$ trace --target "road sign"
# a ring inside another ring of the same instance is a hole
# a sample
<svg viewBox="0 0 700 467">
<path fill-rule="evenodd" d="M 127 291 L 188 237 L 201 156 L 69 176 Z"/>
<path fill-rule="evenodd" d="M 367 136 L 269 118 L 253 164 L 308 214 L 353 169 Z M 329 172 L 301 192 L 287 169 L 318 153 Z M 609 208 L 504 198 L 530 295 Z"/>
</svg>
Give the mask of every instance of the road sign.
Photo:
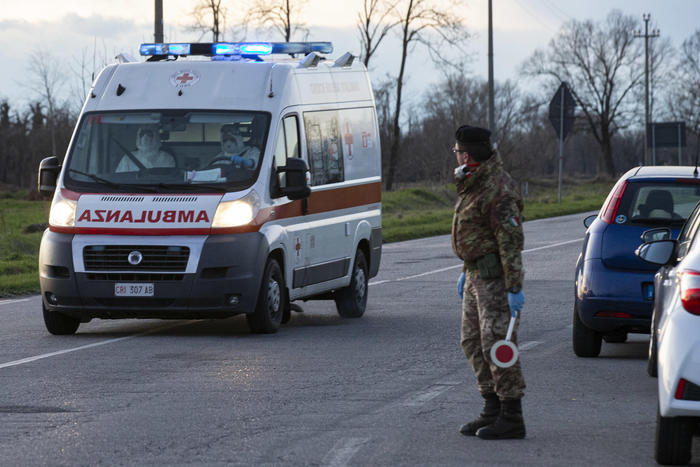
<svg viewBox="0 0 700 467">
<path fill-rule="evenodd" d="M 574 112 L 576 105 L 573 95 L 566 82 L 562 82 L 559 88 L 553 97 L 549 105 L 549 118 L 556 132 L 559 139 L 565 139 L 573 124 L 575 119 Z"/>
<path fill-rule="evenodd" d="M 685 147 L 686 143 L 685 122 L 658 122 L 649 124 L 647 134 L 647 146 L 651 148 L 674 147 Z"/>
</svg>

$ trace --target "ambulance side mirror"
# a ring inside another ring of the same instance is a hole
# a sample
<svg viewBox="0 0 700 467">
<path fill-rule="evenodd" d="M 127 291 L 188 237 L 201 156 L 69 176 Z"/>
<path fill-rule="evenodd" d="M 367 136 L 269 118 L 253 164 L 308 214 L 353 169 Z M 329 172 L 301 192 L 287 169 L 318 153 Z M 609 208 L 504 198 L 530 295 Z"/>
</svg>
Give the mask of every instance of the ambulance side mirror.
<svg viewBox="0 0 700 467">
<path fill-rule="evenodd" d="M 38 174 L 38 191 L 43 195 L 41 196 L 49 197 L 53 195 L 56 188 L 57 179 L 61 169 L 61 166 L 57 157 L 55 155 L 44 159 L 40 162 Z"/>
<path fill-rule="evenodd" d="M 277 168 L 277 173 L 286 173 L 286 184 L 281 189 L 282 194 L 293 200 L 298 200 L 307 198 L 310 194 L 310 189 L 308 185 L 307 176 L 308 168 L 306 163 L 303 159 L 297 158 L 286 158 L 286 165 Z"/>
</svg>

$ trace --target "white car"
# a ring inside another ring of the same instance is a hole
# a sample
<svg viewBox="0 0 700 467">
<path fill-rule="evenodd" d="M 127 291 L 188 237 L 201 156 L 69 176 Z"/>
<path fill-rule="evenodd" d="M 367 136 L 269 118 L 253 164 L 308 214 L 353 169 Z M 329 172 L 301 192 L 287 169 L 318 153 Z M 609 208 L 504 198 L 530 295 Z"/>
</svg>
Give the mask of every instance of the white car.
<svg viewBox="0 0 700 467">
<path fill-rule="evenodd" d="M 677 240 L 670 240 L 670 230 L 665 228 L 653 229 L 643 233 L 644 243 L 637 249 L 637 255 L 647 261 L 661 266 L 654 279 L 655 295 L 650 344 L 650 374 L 658 373 L 658 404 L 655 449 L 655 460 L 661 464 L 687 464 L 691 458 L 692 437 L 696 434 L 700 420 L 700 233 L 700 202 L 686 221 Z"/>
</svg>

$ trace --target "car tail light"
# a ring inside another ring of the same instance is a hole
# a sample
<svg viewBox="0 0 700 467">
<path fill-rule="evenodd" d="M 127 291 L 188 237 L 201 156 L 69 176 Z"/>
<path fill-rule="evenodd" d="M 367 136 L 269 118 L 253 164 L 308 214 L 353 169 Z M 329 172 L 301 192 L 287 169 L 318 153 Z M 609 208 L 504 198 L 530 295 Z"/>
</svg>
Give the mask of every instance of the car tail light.
<svg viewBox="0 0 700 467">
<path fill-rule="evenodd" d="M 683 307 L 689 312 L 696 315 L 700 315 L 700 272 L 687 270 L 680 273 L 680 296 Z"/>
<path fill-rule="evenodd" d="M 623 195 L 628 185 L 628 181 L 626 181 L 617 184 L 607 199 L 601 211 L 600 219 L 608 224 L 612 224 L 615 218 Z"/>
</svg>

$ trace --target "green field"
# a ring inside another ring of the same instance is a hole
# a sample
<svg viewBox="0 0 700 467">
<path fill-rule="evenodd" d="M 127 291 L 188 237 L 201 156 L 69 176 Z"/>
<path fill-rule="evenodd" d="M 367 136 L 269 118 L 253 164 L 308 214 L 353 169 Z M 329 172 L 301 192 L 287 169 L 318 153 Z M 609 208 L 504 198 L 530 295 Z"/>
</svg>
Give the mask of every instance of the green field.
<svg viewBox="0 0 700 467">
<path fill-rule="evenodd" d="M 39 292 L 37 268 L 41 232 L 23 233 L 28 226 L 44 223 L 47 219 L 49 203 L 44 201 L 24 201 L 21 193 L 13 196 L 0 193 L 0 297 L 4 297 Z M 425 186 L 411 187 L 383 193 L 383 235 L 385 243 L 450 233 L 453 207 L 456 199 L 455 185 Z M 531 220 L 599 209 L 613 183 L 590 182 L 566 183 L 562 195 L 562 203 L 558 204 L 556 183 L 531 183 L 528 189 L 529 194 L 524 199 L 525 204 L 524 219 Z"/>
</svg>

